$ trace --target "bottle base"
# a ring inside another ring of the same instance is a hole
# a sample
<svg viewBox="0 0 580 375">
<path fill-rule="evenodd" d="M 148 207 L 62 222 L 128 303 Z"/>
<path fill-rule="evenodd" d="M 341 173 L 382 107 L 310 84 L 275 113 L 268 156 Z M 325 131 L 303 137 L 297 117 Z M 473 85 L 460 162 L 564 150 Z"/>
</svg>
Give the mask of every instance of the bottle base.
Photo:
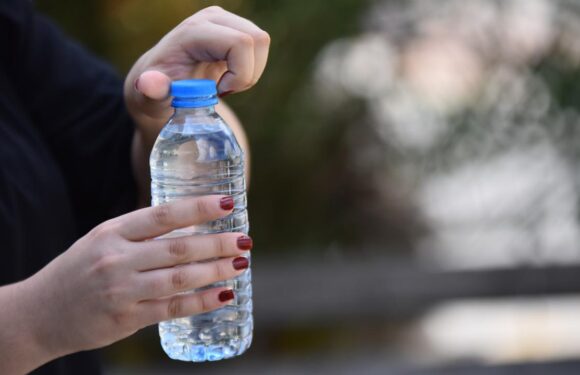
<svg viewBox="0 0 580 375">
<path fill-rule="evenodd" d="M 171 359 L 183 361 L 194 362 L 217 361 L 227 359 L 241 355 L 250 347 L 252 338 L 250 335 L 242 340 L 237 340 L 226 345 L 182 344 L 176 346 L 176 343 L 162 342 L 162 346 L 164 351 Z"/>
</svg>

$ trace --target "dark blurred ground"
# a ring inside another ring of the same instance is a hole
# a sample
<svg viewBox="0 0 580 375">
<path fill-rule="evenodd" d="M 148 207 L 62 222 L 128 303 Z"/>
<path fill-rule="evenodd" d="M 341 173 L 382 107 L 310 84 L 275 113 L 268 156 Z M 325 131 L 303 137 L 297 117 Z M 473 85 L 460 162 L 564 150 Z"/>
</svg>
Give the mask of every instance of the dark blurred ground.
<svg viewBox="0 0 580 375">
<path fill-rule="evenodd" d="M 570 361 L 566 362 L 492 366 L 472 366 L 466 365 L 443 368 L 415 370 L 402 369 L 389 363 L 378 361 L 374 358 L 351 360 L 344 362 L 334 360 L 322 361 L 307 361 L 303 362 L 293 361 L 277 361 L 273 363 L 261 362 L 250 365 L 241 370 L 234 364 L 218 369 L 214 366 L 203 366 L 193 369 L 171 372 L 172 375 L 181 375 L 190 374 L 194 371 L 210 375 L 235 374 L 278 374 L 282 375 L 301 374 L 328 374 L 347 375 L 361 373 L 368 375 L 500 375 L 512 375 L 516 374 L 527 375 L 570 375 L 577 374 L 580 362 Z M 150 375 L 168 373 L 166 367 L 160 367 L 156 369 L 145 368 L 121 369 L 109 372 L 109 375 L 131 375 L 135 374 Z"/>
</svg>

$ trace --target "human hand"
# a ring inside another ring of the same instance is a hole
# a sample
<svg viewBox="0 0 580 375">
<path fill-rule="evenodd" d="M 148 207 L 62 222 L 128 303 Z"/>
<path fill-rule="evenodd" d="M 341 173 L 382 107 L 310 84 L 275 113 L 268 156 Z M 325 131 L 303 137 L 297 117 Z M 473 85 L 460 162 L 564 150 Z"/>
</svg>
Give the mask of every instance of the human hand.
<svg viewBox="0 0 580 375">
<path fill-rule="evenodd" d="M 112 219 L 96 227 L 35 275 L 25 281 L 26 290 L 34 304 L 33 311 L 21 312 L 30 314 L 30 329 L 34 330 L 41 347 L 51 351 L 49 357 L 54 358 L 74 352 L 105 346 L 130 335 L 145 326 L 165 320 L 202 313 L 224 306 L 234 297 L 232 291 L 226 287 L 214 288 L 195 293 L 181 293 L 240 275 L 249 264 L 243 253 L 251 247 L 251 240 L 242 233 L 226 233 L 151 240 L 177 229 L 214 220 L 232 213 L 232 197 L 210 195 L 143 209 Z"/>
<path fill-rule="evenodd" d="M 195 78 L 209 78 L 218 82 L 218 92 L 221 96 L 233 92 L 239 92 L 250 88 L 258 81 L 266 65 L 270 41 L 269 35 L 250 21 L 216 6 L 211 6 L 196 13 L 185 20 L 167 34 L 150 50 L 137 61 L 127 76 L 124 88 L 125 100 L 129 111 L 140 127 L 151 127 L 160 126 L 170 115 L 169 87 L 171 80 Z"/>
</svg>

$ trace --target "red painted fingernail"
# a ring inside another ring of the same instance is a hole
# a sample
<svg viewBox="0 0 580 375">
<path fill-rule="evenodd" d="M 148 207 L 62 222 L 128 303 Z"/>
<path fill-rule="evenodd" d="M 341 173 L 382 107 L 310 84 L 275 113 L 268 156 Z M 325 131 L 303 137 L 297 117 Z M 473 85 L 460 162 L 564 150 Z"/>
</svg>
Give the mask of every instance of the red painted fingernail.
<svg viewBox="0 0 580 375">
<path fill-rule="evenodd" d="M 134 85 L 135 90 L 139 92 L 138 85 L 140 78 L 141 77 L 139 77 L 135 80 Z"/>
<path fill-rule="evenodd" d="M 229 301 L 234 299 L 234 292 L 231 290 L 225 290 L 221 292 L 220 292 L 218 296 L 218 298 L 220 302 L 224 302 Z"/>
<path fill-rule="evenodd" d="M 224 210 L 230 210 L 234 208 L 234 201 L 233 197 L 229 196 L 227 197 L 221 198 L 220 203 L 220 207 Z"/>
<path fill-rule="evenodd" d="M 236 257 L 233 261 L 233 265 L 234 269 L 238 270 L 247 269 L 249 266 L 249 262 L 247 258 L 243 257 Z"/>
<path fill-rule="evenodd" d="M 234 90 L 227 90 L 229 91 L 225 91 L 218 94 L 218 97 L 221 98 L 222 98 L 234 92 L 232 91 Z"/>
<path fill-rule="evenodd" d="M 253 241 L 249 236 L 243 235 L 237 239 L 237 245 L 240 250 L 248 250 L 252 249 L 253 245 Z"/>
</svg>

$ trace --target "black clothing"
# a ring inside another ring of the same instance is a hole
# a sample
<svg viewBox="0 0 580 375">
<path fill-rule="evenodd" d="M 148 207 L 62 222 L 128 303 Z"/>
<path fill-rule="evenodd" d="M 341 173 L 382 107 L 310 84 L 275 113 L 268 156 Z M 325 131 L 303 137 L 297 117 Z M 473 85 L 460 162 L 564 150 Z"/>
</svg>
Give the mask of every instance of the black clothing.
<svg viewBox="0 0 580 375">
<path fill-rule="evenodd" d="M 35 12 L 29 0 L 0 0 L 0 239 L 0 285 L 19 281 L 35 273 L 98 223 L 132 209 L 136 201 L 136 188 L 131 169 L 130 150 L 133 126 L 123 103 L 122 82 L 109 67 L 66 38 L 48 21 Z M 94 353 L 84 352 L 60 359 L 37 370 L 32 374 L 79 374 L 88 375 L 101 373 Z"/>
</svg>

